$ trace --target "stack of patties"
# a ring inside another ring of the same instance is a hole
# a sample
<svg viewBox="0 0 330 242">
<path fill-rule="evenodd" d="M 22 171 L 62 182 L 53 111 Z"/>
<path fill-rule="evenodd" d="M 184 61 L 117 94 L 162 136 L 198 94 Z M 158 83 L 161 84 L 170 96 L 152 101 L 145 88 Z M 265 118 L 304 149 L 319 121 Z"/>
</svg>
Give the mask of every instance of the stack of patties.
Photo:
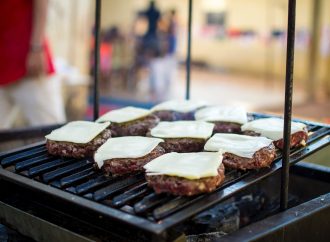
<svg viewBox="0 0 330 242">
<path fill-rule="evenodd" d="M 165 149 L 166 152 L 177 152 L 181 153 L 188 152 L 197 152 L 202 151 L 206 141 L 212 135 L 214 124 L 201 121 L 176 121 L 172 122 L 161 122 L 155 127 L 151 130 L 150 135 L 153 137 L 160 138 L 164 139 L 165 142 L 160 145 Z"/>
<path fill-rule="evenodd" d="M 46 137 L 47 141 L 46 144 L 49 154 L 56 155 L 64 157 L 83 158 L 88 157 L 92 157 L 95 151 L 104 143 L 111 137 L 111 133 L 109 129 L 107 129 L 111 122 L 100 123 L 96 123 L 87 121 L 72 121 L 58 129 L 54 130 L 48 135 Z"/>
<path fill-rule="evenodd" d="M 98 166 L 98 167 L 103 169 L 105 173 L 109 175 L 110 173 L 115 176 L 134 173 L 138 172 L 143 171 L 143 166 L 153 159 L 164 154 L 165 152 L 163 148 L 158 145 L 163 141 L 162 139 L 146 137 L 134 136 L 128 136 L 124 137 L 111 138 L 98 149 L 94 155 L 94 159 Z"/>
<path fill-rule="evenodd" d="M 161 156 L 153 160 L 143 167 L 146 169 L 146 178 L 148 185 L 154 189 L 156 193 L 167 193 L 175 195 L 190 196 L 202 193 L 212 192 L 223 183 L 225 177 L 224 174 L 224 167 L 222 163 L 222 154 L 218 152 L 181 153 L 172 152 Z"/>
<path fill-rule="evenodd" d="M 261 119 L 258 119 L 247 123 L 242 126 L 242 130 L 245 134 L 255 136 L 263 136 L 273 140 L 276 147 L 283 150 L 283 134 L 284 120 L 279 118 L 265 118 Z M 290 144 L 290 148 L 301 146 L 305 146 L 308 138 L 308 133 L 306 125 L 302 123 L 296 122 L 291 122 L 291 131 Z"/>
<path fill-rule="evenodd" d="M 223 162 L 226 168 L 241 169 L 241 170 L 252 169 L 258 169 L 264 167 L 269 167 L 276 157 L 276 153 L 273 141 L 267 138 L 263 137 L 248 136 L 244 135 L 234 134 L 216 134 L 210 138 L 205 145 L 204 150 L 209 151 L 217 151 L 221 150 L 223 153 Z"/>
<path fill-rule="evenodd" d="M 151 111 L 146 109 L 133 107 L 126 107 L 119 109 L 113 110 L 101 116 L 96 122 L 100 123 L 109 121 L 111 122 L 110 129 L 113 137 L 128 136 L 145 136 L 147 132 L 157 124 L 159 120 L 156 116 L 151 114 Z"/>
<path fill-rule="evenodd" d="M 170 100 L 172 101 L 167 101 L 159 104 L 153 107 L 151 110 L 153 114 L 160 118 L 161 121 L 168 121 L 189 120 L 194 120 L 194 115 L 195 111 L 202 107 L 206 106 L 206 103 L 202 101 L 184 100 Z"/>
<path fill-rule="evenodd" d="M 195 119 L 203 121 L 211 122 L 215 124 L 214 133 L 241 133 L 241 126 L 247 122 L 247 114 L 244 108 L 240 107 L 220 106 L 209 106 L 211 107 L 206 107 L 196 111 L 195 115 Z"/>
</svg>

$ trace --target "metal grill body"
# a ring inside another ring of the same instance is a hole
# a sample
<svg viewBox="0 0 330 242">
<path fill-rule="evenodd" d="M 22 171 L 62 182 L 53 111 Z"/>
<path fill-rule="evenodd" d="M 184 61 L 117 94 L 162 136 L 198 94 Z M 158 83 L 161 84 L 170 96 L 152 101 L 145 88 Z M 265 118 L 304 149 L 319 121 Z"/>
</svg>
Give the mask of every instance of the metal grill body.
<svg viewBox="0 0 330 242">
<path fill-rule="evenodd" d="M 258 170 L 244 171 L 231 170 L 226 172 L 226 178 L 224 184 L 215 191 L 209 194 L 188 197 L 172 196 L 164 194 L 156 194 L 148 187 L 143 174 L 124 177 L 116 177 L 106 176 L 100 171 L 94 168 L 94 162 L 89 159 L 75 159 L 55 157 L 48 154 L 44 142 L 26 148 L 0 155 L 1 166 L 0 173 L 2 178 L 23 187 L 37 191 L 78 206 L 113 221 L 117 221 L 152 234 L 161 235 L 169 229 L 208 208 L 231 197 L 246 188 L 271 175 L 281 169 L 281 152 L 277 152 L 277 157 L 271 167 Z M 317 124 L 304 122 L 308 125 L 309 135 L 307 146 L 290 150 L 290 164 L 292 165 L 326 146 L 330 143 L 330 127 Z M 253 114 L 254 118 L 270 117 L 266 115 Z"/>
</svg>

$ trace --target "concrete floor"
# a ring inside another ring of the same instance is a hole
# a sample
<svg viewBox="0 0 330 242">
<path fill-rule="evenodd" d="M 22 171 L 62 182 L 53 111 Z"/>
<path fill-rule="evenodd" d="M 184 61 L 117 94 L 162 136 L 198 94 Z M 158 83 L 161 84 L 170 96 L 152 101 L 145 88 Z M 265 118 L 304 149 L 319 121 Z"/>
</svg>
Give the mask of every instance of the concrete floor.
<svg viewBox="0 0 330 242">
<path fill-rule="evenodd" d="M 249 111 L 254 111 L 268 113 L 282 114 L 284 105 L 284 80 L 267 80 L 261 77 L 253 77 L 248 75 L 227 73 L 212 71 L 205 69 L 193 68 L 191 74 L 191 99 L 199 99 L 207 101 L 212 104 L 237 105 L 243 106 Z M 313 103 L 306 103 L 303 89 L 298 85 L 294 85 L 293 108 L 293 116 L 299 118 L 321 122 L 330 123 L 330 102 L 326 101 Z M 113 85 L 111 90 L 107 89 L 103 90 L 103 95 L 120 98 L 132 99 L 141 102 L 156 102 L 155 97 L 150 94 L 149 89 L 148 73 L 145 72 L 142 79 L 138 83 L 137 90 L 128 92 Z M 160 93 L 168 99 L 181 99 L 185 97 L 185 81 L 186 77 L 184 68 L 180 68 L 177 74 L 177 78 L 172 81 L 168 94 Z"/>
</svg>

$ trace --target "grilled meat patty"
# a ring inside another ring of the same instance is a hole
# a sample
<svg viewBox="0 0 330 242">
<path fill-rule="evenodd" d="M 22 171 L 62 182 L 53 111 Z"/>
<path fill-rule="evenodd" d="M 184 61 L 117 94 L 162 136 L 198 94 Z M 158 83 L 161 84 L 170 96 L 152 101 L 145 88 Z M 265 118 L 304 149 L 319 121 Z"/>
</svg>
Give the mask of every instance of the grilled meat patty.
<svg viewBox="0 0 330 242">
<path fill-rule="evenodd" d="M 130 136 L 146 136 L 147 132 L 152 128 L 156 126 L 159 122 L 159 118 L 157 116 L 153 115 L 148 115 L 146 117 L 128 122 L 122 123 L 116 123 L 112 122 L 109 127 L 111 131 L 113 137 Z"/>
<path fill-rule="evenodd" d="M 275 145 L 271 144 L 267 147 L 265 147 L 261 149 L 254 153 L 253 157 L 251 158 L 242 157 L 226 152 L 223 155 L 223 164 L 224 164 L 226 168 L 230 168 L 243 170 L 250 169 L 257 169 L 265 167 L 269 167 L 274 160 L 276 156 Z"/>
<path fill-rule="evenodd" d="M 305 145 L 308 139 L 308 131 L 306 130 L 302 131 L 301 131 L 291 134 L 290 141 L 290 148 L 293 148 Z M 274 144 L 277 148 L 282 149 L 283 149 L 284 141 L 284 139 L 280 139 L 272 142 L 274 143 Z M 243 134 L 253 136 L 260 136 L 260 134 L 256 132 L 252 131 L 244 131 Z"/>
<path fill-rule="evenodd" d="M 229 122 L 215 121 L 211 123 L 214 123 L 215 125 L 213 131 L 213 133 L 241 133 L 241 124 Z"/>
<path fill-rule="evenodd" d="M 195 120 L 194 115 L 195 111 L 191 112 L 184 113 L 180 112 L 167 110 L 162 110 L 164 111 L 157 111 L 153 112 L 154 115 L 158 117 L 161 121 L 171 121 L 188 120 Z"/>
<path fill-rule="evenodd" d="M 172 152 L 184 153 L 193 152 L 198 152 L 203 151 L 204 146 L 206 142 L 206 140 L 197 138 L 164 138 L 165 142 L 160 143 L 160 145 L 164 148 L 167 153 Z"/>
<path fill-rule="evenodd" d="M 117 158 L 106 160 L 105 159 L 104 164 L 102 168 L 107 175 L 111 174 L 114 175 L 121 175 L 139 172 L 140 171 L 144 171 L 143 166 L 152 160 L 164 154 L 165 154 L 165 150 L 161 147 L 158 145 L 148 154 L 142 157 L 136 158 Z"/>
<path fill-rule="evenodd" d="M 85 144 L 81 144 L 69 142 L 47 140 L 46 145 L 48 152 L 53 155 L 64 157 L 83 158 L 88 157 L 92 157 L 94 153 L 102 144 L 106 142 L 107 139 L 111 137 L 111 131 L 107 129 L 103 131 L 91 141 Z"/>
<path fill-rule="evenodd" d="M 222 163 L 218 169 L 218 175 L 213 177 L 209 177 L 198 179 L 192 180 L 180 177 L 164 175 L 146 175 L 146 179 L 148 183 L 148 185 L 154 189 L 156 193 L 167 193 L 175 195 L 184 196 L 191 196 L 203 193 L 207 193 L 213 191 L 222 184 L 225 178 L 224 171 L 224 166 Z"/>
</svg>

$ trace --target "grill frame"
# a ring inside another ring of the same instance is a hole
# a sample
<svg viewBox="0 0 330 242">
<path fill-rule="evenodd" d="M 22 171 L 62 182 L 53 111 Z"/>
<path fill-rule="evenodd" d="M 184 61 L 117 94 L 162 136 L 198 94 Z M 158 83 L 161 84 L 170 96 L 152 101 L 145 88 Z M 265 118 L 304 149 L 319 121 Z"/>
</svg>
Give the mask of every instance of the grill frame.
<svg viewBox="0 0 330 242">
<path fill-rule="evenodd" d="M 12 166 L 7 169 L 0 167 L 0 177 L 5 180 L 11 182 L 28 189 L 38 191 L 56 198 L 89 210 L 110 219 L 115 222 L 119 222 L 152 234 L 159 236 L 171 228 L 197 214 L 214 205 L 231 197 L 241 191 L 247 188 L 261 180 L 273 174 L 281 169 L 281 158 L 277 158 L 277 160 L 270 168 L 262 169 L 258 171 L 251 171 L 234 181 L 218 189 L 212 193 L 193 197 L 189 203 L 178 211 L 172 212 L 168 215 L 155 221 L 151 221 L 146 217 L 142 217 L 137 214 L 131 214 L 117 208 L 108 206 L 99 202 L 88 199 L 88 192 L 81 195 L 76 195 L 52 186 L 40 182 L 31 178 L 26 177 L 20 174 L 15 173 Z M 306 147 L 293 150 L 290 156 L 290 165 L 294 164 L 330 144 L 330 126 L 312 122 L 304 122 L 315 130 L 315 127 L 323 132 L 315 132 L 316 136 L 315 140 L 310 141 Z M 42 147 L 46 142 L 39 142 L 39 143 L 11 151 L 0 154 L 0 159 L 24 152 L 35 147 Z M 251 114 L 256 118 L 270 117 L 269 115 L 259 114 Z M 159 204 L 158 208 L 164 204 Z M 122 191 L 128 190 L 124 188 Z M 111 182 L 107 185 L 111 185 Z"/>
</svg>

